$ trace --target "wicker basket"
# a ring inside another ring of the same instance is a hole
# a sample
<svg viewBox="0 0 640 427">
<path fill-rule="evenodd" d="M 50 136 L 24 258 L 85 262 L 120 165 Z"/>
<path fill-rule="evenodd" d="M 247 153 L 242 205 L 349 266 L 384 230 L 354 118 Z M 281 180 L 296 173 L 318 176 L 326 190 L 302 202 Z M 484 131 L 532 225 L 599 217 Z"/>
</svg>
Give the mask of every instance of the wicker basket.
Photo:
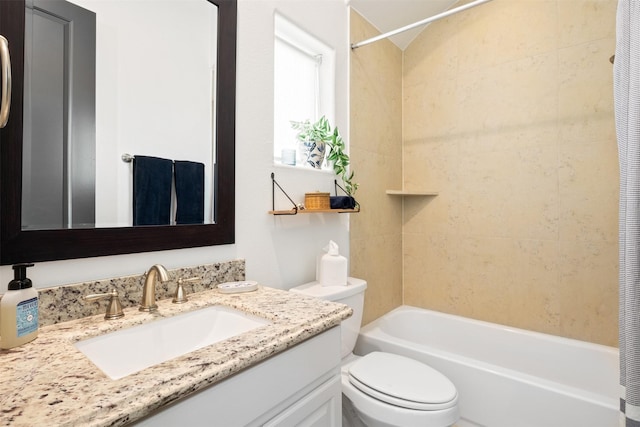
<svg viewBox="0 0 640 427">
<path fill-rule="evenodd" d="M 330 193 L 318 192 L 311 193 L 305 193 L 305 209 L 310 210 L 326 210 L 330 209 Z"/>
</svg>

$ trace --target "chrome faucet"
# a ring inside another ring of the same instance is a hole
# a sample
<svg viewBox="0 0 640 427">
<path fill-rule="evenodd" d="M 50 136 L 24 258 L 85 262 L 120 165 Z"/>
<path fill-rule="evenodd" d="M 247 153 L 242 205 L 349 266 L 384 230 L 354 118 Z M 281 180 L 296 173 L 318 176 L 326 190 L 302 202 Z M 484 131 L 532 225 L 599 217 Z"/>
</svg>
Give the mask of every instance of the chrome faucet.
<svg viewBox="0 0 640 427">
<path fill-rule="evenodd" d="M 142 298 L 139 309 L 140 311 L 153 312 L 157 310 L 157 305 L 155 299 L 155 289 L 157 276 L 159 276 L 159 282 L 166 282 L 169 278 L 168 273 L 164 266 L 157 264 L 151 267 L 146 274 L 145 282 L 143 287 Z"/>
</svg>

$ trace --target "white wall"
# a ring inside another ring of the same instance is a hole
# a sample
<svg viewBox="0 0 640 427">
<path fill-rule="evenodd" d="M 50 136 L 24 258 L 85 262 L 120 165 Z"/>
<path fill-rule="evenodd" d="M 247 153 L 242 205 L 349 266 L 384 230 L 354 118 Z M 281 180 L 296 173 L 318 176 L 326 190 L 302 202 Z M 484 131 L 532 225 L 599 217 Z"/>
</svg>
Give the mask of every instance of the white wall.
<svg viewBox="0 0 640 427">
<path fill-rule="evenodd" d="M 275 172 L 278 181 L 295 201 L 303 201 L 305 192 L 333 190 L 333 174 L 315 171 L 273 166 L 273 84 L 274 14 L 275 10 L 328 45 L 336 49 L 336 124 L 344 135 L 348 135 L 348 8 L 343 0 L 307 0 L 303 1 L 239 0 L 238 28 L 238 93 L 239 116 L 237 126 L 237 198 L 237 240 L 239 244 L 239 255 L 247 259 L 247 275 L 279 287 L 287 288 L 314 279 L 315 257 L 330 238 L 337 242 L 348 256 L 348 215 L 316 214 L 274 217 L 265 214 L 265 208 L 271 209 L 271 187 L 270 172 Z M 276 208 L 287 209 L 288 205 L 282 199 Z"/>
<path fill-rule="evenodd" d="M 217 30 L 216 7 L 204 1 L 153 1 L 153 19 L 149 20 L 149 3 L 137 1 L 70 0 L 76 4 L 96 13 L 96 224 L 100 227 L 129 226 L 133 223 L 132 200 L 133 165 L 120 160 L 122 154 L 157 156 L 175 160 L 190 160 L 205 163 L 205 182 L 212 181 L 212 130 L 211 121 L 213 72 L 215 65 L 216 45 L 214 35 Z M 210 186 L 205 187 L 205 223 L 212 221 Z M 177 25 L 182 25 L 181 31 L 166 31 Z M 189 76 L 179 81 L 185 69 L 189 70 Z M 170 81 L 180 82 L 177 92 Z M 176 215 L 174 201 L 172 218 Z"/>
<path fill-rule="evenodd" d="M 315 258 L 330 238 L 340 245 L 342 253 L 348 256 L 348 215 L 317 214 L 277 217 L 266 214 L 271 208 L 271 172 L 276 172 L 276 178 L 295 201 L 302 202 L 306 191 L 331 191 L 333 184 L 333 174 L 273 166 L 273 31 L 274 13 L 276 9 L 303 28 L 336 49 L 336 122 L 343 135 L 348 135 L 348 57 L 349 51 L 347 6 L 343 0 L 313 0 L 297 1 L 239 0 L 238 13 L 236 157 L 236 244 L 210 247 L 74 260 L 38 263 L 27 272 L 37 288 L 142 273 L 154 263 L 162 263 L 167 269 L 241 258 L 246 259 L 247 278 L 269 286 L 285 289 L 315 279 Z M 0 291 L 4 292 L 13 275 L 10 265 L 0 268 Z M 279 198 L 277 208 L 288 208 Z"/>
</svg>

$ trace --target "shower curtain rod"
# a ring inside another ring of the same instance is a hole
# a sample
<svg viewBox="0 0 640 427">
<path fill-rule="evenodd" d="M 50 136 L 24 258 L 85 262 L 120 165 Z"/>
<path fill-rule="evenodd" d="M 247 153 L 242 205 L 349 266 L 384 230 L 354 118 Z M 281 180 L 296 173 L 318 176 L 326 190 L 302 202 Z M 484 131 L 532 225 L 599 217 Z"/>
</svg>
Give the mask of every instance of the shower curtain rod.
<svg viewBox="0 0 640 427">
<path fill-rule="evenodd" d="M 366 45 L 389 37 L 406 31 L 435 21 L 463 11 L 487 2 L 491 1 L 493 0 L 477 0 L 465 5 L 452 9 L 406 26 L 400 28 L 360 42 L 352 44 L 350 48 L 355 49 Z"/>
</svg>

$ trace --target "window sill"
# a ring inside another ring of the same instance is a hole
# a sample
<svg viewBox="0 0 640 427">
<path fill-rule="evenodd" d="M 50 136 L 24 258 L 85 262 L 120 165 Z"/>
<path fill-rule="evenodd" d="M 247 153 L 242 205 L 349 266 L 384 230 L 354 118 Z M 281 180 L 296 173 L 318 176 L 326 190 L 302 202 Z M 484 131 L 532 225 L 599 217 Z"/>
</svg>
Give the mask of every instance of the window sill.
<svg viewBox="0 0 640 427">
<path fill-rule="evenodd" d="M 295 170 L 311 172 L 318 173 L 324 173 L 328 174 L 333 175 L 333 170 L 327 167 L 322 169 L 317 169 L 310 167 L 299 165 L 291 166 L 293 165 L 287 165 L 283 164 L 276 160 L 274 160 L 273 166 L 276 167 L 289 170 Z"/>
</svg>

